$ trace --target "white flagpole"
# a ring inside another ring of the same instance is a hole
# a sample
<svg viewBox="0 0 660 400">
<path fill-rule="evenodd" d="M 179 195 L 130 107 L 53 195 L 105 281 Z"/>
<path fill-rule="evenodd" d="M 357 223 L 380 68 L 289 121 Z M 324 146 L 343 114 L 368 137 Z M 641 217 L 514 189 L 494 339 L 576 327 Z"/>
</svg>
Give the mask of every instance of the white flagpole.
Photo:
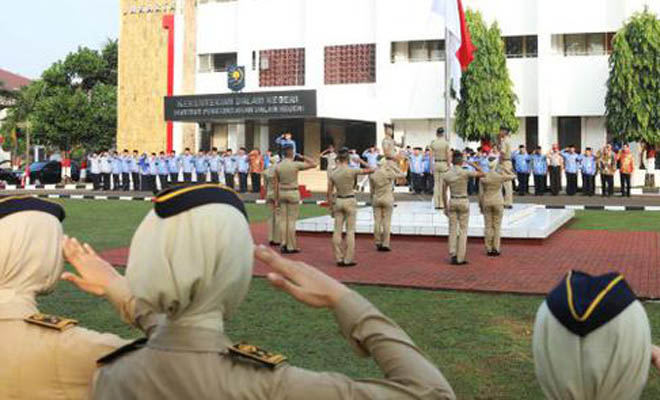
<svg viewBox="0 0 660 400">
<path fill-rule="evenodd" d="M 445 136 L 448 141 L 450 139 L 451 117 L 451 105 L 450 68 L 450 60 L 449 39 L 450 33 L 447 24 L 447 18 L 445 18 Z"/>
</svg>

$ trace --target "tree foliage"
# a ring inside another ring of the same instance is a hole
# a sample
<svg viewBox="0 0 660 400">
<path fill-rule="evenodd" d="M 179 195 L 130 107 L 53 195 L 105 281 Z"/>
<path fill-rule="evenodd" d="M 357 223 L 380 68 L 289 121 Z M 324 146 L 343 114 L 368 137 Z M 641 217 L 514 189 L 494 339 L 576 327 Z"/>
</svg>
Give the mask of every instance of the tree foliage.
<svg viewBox="0 0 660 400">
<path fill-rule="evenodd" d="M 2 131 L 10 131 L 19 126 L 30 130 L 34 142 L 66 150 L 81 147 L 88 149 L 109 148 L 116 138 L 117 67 L 117 41 L 109 40 L 101 51 L 82 47 L 62 60 L 56 62 L 43 72 L 40 80 L 35 81 L 21 90 L 16 97 L 16 104 L 10 110 Z"/>
<path fill-rule="evenodd" d="M 461 82 L 461 96 L 456 111 L 456 132 L 464 139 L 476 141 L 483 139 L 494 138 L 501 126 L 506 126 L 513 132 L 517 131 L 519 123 L 515 116 L 517 98 L 513 90 L 513 83 L 509 76 L 504 45 L 499 27 L 495 22 L 489 28 L 478 11 L 467 10 L 466 17 L 473 42 L 477 49 L 474 56 L 474 60 L 462 75 Z"/>
<path fill-rule="evenodd" d="M 616 136 L 627 141 L 638 141 L 643 140 L 649 143 L 660 143 L 660 21 L 657 16 L 647 10 L 634 15 L 617 33 L 613 40 L 613 51 L 609 58 L 610 74 L 607 82 L 606 111 L 607 129 Z"/>
</svg>

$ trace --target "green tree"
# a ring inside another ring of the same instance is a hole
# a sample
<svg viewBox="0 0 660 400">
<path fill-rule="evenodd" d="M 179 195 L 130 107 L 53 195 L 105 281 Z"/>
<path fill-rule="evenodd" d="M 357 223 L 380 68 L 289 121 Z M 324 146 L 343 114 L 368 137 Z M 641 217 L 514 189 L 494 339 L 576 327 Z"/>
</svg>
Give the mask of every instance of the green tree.
<svg viewBox="0 0 660 400">
<path fill-rule="evenodd" d="M 647 10 L 637 13 L 618 31 L 613 40 L 613 51 L 609 58 L 610 74 L 607 82 L 606 111 L 606 123 L 608 131 L 626 141 L 645 141 L 649 143 L 660 143 L 660 21 L 657 16 Z"/>
<path fill-rule="evenodd" d="M 473 42 L 477 49 L 474 56 L 474 60 L 462 75 L 461 82 L 461 97 L 456 108 L 456 131 L 461 138 L 474 141 L 485 139 L 493 139 L 501 126 L 506 126 L 514 132 L 519 128 L 519 122 L 515 115 L 517 98 L 513 90 L 513 84 L 507 68 L 505 50 L 499 27 L 495 22 L 489 28 L 478 11 L 467 10 L 466 17 Z"/>
</svg>

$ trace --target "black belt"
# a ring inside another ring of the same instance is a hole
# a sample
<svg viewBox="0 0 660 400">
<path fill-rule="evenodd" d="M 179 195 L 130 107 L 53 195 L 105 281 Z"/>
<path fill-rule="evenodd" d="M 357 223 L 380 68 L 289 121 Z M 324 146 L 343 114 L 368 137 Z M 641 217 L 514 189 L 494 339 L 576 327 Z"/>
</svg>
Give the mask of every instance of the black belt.
<svg viewBox="0 0 660 400">
<path fill-rule="evenodd" d="M 502 159 L 502 161 L 512 161 L 512 159 L 508 158 L 510 159 Z"/>
<path fill-rule="evenodd" d="M 298 190 L 298 188 L 280 188 L 281 191 L 293 191 Z"/>
<path fill-rule="evenodd" d="M 451 199 L 468 199 L 468 196 L 451 196 Z"/>
<path fill-rule="evenodd" d="M 351 195 L 347 196 L 335 196 L 339 199 L 346 199 L 355 198 L 355 195 Z"/>
</svg>

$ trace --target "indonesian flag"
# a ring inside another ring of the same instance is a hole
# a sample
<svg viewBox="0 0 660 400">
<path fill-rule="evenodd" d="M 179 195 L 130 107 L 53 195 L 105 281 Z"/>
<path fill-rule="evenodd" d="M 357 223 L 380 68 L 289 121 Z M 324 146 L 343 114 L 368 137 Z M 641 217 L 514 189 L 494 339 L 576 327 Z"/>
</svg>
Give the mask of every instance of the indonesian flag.
<svg viewBox="0 0 660 400">
<path fill-rule="evenodd" d="M 450 57 L 449 63 L 451 83 L 457 95 L 460 96 L 460 89 L 461 71 L 466 70 L 474 58 L 474 52 L 476 48 L 472 43 L 461 0 L 433 0 L 432 11 L 440 15 L 445 21 L 449 33 L 449 37 L 445 38 L 445 45 L 449 51 Z"/>
</svg>

